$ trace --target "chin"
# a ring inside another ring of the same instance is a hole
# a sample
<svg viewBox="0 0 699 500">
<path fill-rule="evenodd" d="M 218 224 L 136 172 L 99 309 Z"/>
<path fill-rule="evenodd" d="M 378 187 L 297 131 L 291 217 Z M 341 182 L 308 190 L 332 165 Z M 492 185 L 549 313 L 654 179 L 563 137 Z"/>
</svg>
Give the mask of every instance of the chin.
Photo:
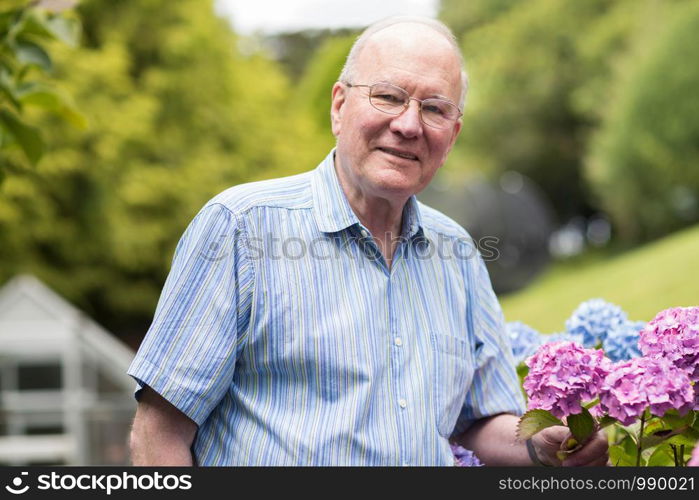
<svg viewBox="0 0 699 500">
<path fill-rule="evenodd" d="M 384 175 L 379 176 L 372 179 L 372 183 L 378 193 L 383 193 L 387 195 L 404 197 L 407 198 L 419 191 L 419 183 L 414 179 L 399 172 L 392 171 L 394 172 L 388 172 Z"/>
</svg>

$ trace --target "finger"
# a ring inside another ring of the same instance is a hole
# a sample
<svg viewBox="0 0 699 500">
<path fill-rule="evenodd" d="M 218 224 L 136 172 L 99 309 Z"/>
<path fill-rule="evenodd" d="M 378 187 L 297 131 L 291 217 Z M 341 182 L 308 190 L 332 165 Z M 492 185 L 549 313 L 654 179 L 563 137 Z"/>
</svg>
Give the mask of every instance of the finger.
<svg viewBox="0 0 699 500">
<path fill-rule="evenodd" d="M 580 466 L 590 464 L 595 464 L 599 462 L 604 458 L 605 462 L 608 458 L 608 443 L 606 435 L 603 433 L 596 433 L 578 450 L 570 455 L 563 463 L 564 466 Z"/>
<path fill-rule="evenodd" d="M 605 448 L 597 450 L 584 449 L 572 454 L 563 461 L 562 466 L 584 466 L 589 464 L 604 463 L 608 460 L 608 454 Z"/>
</svg>

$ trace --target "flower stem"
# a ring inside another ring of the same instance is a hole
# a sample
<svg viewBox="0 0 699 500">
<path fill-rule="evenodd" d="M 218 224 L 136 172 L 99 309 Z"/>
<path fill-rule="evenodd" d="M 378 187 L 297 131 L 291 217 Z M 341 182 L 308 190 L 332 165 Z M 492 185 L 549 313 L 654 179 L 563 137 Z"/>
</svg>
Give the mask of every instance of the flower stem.
<svg viewBox="0 0 699 500">
<path fill-rule="evenodd" d="M 684 452 L 685 446 L 683 443 L 681 446 L 680 444 L 679 462 L 679 466 L 681 467 L 685 466 L 684 459 Z"/>
<path fill-rule="evenodd" d="M 641 423 L 639 431 L 637 444 L 637 448 L 636 467 L 640 466 L 642 450 L 642 443 L 645 421 L 645 411 L 641 416 Z"/>
<path fill-rule="evenodd" d="M 680 462 L 678 458 L 678 455 L 677 448 L 674 444 L 670 444 L 670 446 L 673 452 L 674 459 L 675 465 L 676 467 L 680 466 Z"/>
</svg>

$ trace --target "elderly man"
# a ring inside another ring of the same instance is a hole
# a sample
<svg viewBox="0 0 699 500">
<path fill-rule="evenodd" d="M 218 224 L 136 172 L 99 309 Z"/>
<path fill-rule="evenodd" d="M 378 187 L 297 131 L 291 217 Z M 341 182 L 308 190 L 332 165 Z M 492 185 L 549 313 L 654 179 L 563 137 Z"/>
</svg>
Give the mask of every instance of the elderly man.
<svg viewBox="0 0 699 500">
<path fill-rule="evenodd" d="M 338 147 L 313 171 L 296 176 L 233 187 L 211 200 L 193 220 L 180 242 L 151 327 L 129 371 L 139 384 L 139 404 L 131 436 L 134 463 L 146 465 L 453 465 L 449 439 L 475 451 L 485 464 L 559 464 L 555 454 L 566 437 L 565 428 L 551 428 L 535 436 L 529 447 L 515 440 L 516 421 L 523 404 L 503 327 L 502 316 L 486 272 L 465 230 L 442 214 L 417 202 L 415 198 L 444 162 L 459 133 L 466 81 L 459 50 L 449 30 L 434 20 L 398 18 L 381 22 L 366 30 L 353 46 L 340 78 L 332 90 L 331 120 Z M 566 461 L 571 465 L 606 463 L 606 441 L 598 435 Z"/>
</svg>

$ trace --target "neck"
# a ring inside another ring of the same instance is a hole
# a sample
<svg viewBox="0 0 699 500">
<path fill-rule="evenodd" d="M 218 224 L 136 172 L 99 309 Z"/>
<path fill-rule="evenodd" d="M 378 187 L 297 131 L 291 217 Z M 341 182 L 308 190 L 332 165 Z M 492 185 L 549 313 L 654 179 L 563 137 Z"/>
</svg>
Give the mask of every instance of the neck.
<svg viewBox="0 0 699 500">
<path fill-rule="evenodd" d="M 409 198 L 405 197 L 390 198 L 372 195 L 363 190 L 355 183 L 350 182 L 341 166 L 336 163 L 335 167 L 340 185 L 353 211 L 361 222 L 370 232 L 382 253 L 389 267 L 401 233 L 403 209 Z"/>
</svg>

